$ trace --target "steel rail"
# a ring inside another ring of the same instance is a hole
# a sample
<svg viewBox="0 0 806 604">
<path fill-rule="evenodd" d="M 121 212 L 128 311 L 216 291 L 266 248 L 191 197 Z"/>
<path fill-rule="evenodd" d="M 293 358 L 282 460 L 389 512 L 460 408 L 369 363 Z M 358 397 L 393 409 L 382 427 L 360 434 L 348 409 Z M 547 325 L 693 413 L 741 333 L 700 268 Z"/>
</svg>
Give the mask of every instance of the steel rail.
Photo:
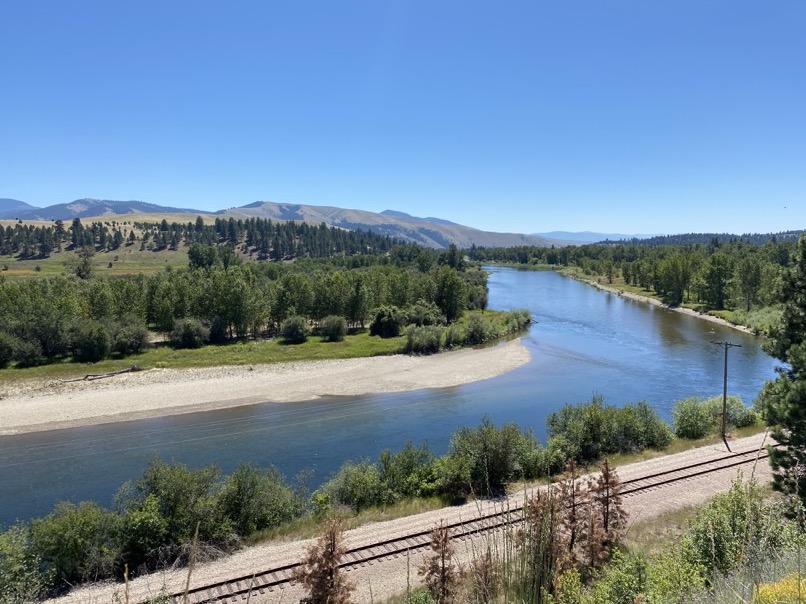
<svg viewBox="0 0 806 604">
<path fill-rule="evenodd" d="M 292 582 L 295 571 L 302 564 L 298 562 L 275 567 L 255 574 L 245 575 L 171 594 L 170 596 L 176 604 L 197 604 L 234 603 L 246 598 L 249 593 L 263 594 Z M 698 462 L 621 481 L 621 496 L 630 496 L 641 492 L 736 467 L 767 458 L 769 453 L 758 448 Z M 431 529 L 399 536 L 348 549 L 340 568 L 350 568 L 381 559 L 417 551 L 430 546 Z M 512 507 L 479 515 L 472 518 L 444 525 L 450 532 L 452 539 L 459 539 L 485 532 L 490 532 L 519 521 L 522 517 L 523 503 Z"/>
</svg>

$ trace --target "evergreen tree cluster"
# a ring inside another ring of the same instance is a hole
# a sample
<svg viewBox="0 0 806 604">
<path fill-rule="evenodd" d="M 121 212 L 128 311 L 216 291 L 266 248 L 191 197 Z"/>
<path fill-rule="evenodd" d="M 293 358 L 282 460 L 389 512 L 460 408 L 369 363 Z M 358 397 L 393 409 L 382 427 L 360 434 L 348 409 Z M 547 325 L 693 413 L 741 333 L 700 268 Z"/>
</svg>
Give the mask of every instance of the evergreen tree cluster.
<svg viewBox="0 0 806 604">
<path fill-rule="evenodd" d="M 364 328 L 378 307 L 406 308 L 414 325 L 428 320 L 426 314 L 437 314 L 441 321 L 454 321 L 466 310 L 486 306 L 486 274 L 480 271 L 460 271 L 440 262 L 437 254 L 425 272 L 414 266 L 394 265 L 392 256 L 372 257 L 377 264 L 368 268 L 340 268 L 324 260 L 289 264 L 241 262 L 228 247 L 193 244 L 190 254 L 192 269 L 164 271 L 147 276 L 77 278 L 64 276 L 25 280 L 0 279 L 0 365 L 34 366 L 69 355 L 85 361 L 97 361 L 115 353 L 124 355 L 139 351 L 147 342 L 147 329 L 175 336 L 176 346 L 185 346 L 187 342 L 220 343 L 234 338 L 259 337 L 276 334 L 287 318 L 298 316 L 310 326 L 319 326 L 329 316 L 332 323 L 343 319 L 349 328 Z"/>
<path fill-rule="evenodd" d="M 753 307 L 774 305 L 780 302 L 783 275 L 792 262 L 795 245 L 791 238 L 771 236 L 759 244 L 752 240 L 738 239 L 725 243 L 718 238 L 712 238 L 704 243 L 647 245 L 640 241 L 557 248 L 526 247 L 502 248 L 471 248 L 468 253 L 471 260 L 479 262 L 505 262 L 526 265 L 545 265 L 559 268 L 574 267 L 586 276 L 597 276 L 611 283 L 620 277 L 625 284 L 656 292 L 669 304 L 694 303 L 718 310 L 733 307 L 748 311 Z"/>
<path fill-rule="evenodd" d="M 288 260 L 301 257 L 324 258 L 340 255 L 386 254 L 396 245 L 416 247 L 412 244 L 404 244 L 390 237 L 361 230 L 347 230 L 324 225 L 312 225 L 302 222 L 280 222 L 259 218 L 240 219 L 228 218 L 216 218 L 214 224 L 206 224 L 200 216 L 194 222 L 180 223 L 163 220 L 155 223 L 113 220 L 109 221 L 94 221 L 85 226 L 78 217 L 68 227 L 59 219 L 49 226 L 27 225 L 21 222 L 0 229 L 0 255 L 9 256 L 14 255 L 21 259 L 46 258 L 55 252 L 90 247 L 98 251 L 112 251 L 139 243 L 139 249 L 155 251 L 174 250 L 196 243 L 231 247 L 247 257 L 258 260 Z"/>
</svg>

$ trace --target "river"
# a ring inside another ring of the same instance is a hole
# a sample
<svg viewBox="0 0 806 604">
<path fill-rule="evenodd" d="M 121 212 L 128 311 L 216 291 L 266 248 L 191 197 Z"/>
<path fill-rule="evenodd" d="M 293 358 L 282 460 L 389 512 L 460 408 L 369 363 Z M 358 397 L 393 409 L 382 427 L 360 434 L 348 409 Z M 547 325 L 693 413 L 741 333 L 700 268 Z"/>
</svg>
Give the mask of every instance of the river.
<svg viewBox="0 0 806 604">
<path fill-rule="evenodd" d="M 566 403 L 588 402 L 593 394 L 602 394 L 607 402 L 618 405 L 645 399 L 669 420 L 674 401 L 690 395 L 710 396 L 722 393 L 724 351 L 712 341 L 729 341 L 742 347 L 730 349 L 728 390 L 750 404 L 766 380 L 774 377 L 775 361 L 763 352 L 757 338 L 703 320 L 614 295 L 553 273 L 491 268 L 489 307 L 496 309 L 528 308 L 538 321 L 523 338 L 533 357 L 527 365 L 497 378 L 453 388 L 357 397 L 336 397 L 292 404 L 267 403 L 225 410 L 47 432 L 0 437 L 0 525 L 47 514 L 59 500 L 94 500 L 105 506 L 112 506 L 114 493 L 125 480 L 137 477 L 155 456 L 197 467 L 214 463 L 227 473 L 242 461 L 279 467 L 289 478 L 310 469 L 308 484 L 315 488 L 346 460 L 373 459 L 385 448 L 398 448 L 410 440 L 418 444 L 425 440 L 436 453 L 446 452 L 451 434 L 461 425 L 475 426 L 486 413 L 497 424 L 513 420 L 543 438 L 546 416 Z"/>
</svg>

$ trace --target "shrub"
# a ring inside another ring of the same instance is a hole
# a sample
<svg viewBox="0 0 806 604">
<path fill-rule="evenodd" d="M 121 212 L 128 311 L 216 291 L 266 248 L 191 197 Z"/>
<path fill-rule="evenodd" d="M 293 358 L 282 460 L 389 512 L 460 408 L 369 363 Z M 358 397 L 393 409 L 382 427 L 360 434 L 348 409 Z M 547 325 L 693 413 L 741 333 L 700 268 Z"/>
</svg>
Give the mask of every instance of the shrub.
<svg viewBox="0 0 806 604">
<path fill-rule="evenodd" d="M 41 344 L 35 340 L 28 340 L 18 339 L 15 344 L 14 357 L 18 367 L 31 367 L 43 365 L 46 361 Z"/>
<path fill-rule="evenodd" d="M 137 353 L 148 347 L 149 343 L 149 335 L 146 327 L 136 316 L 130 315 L 125 317 L 119 322 L 113 324 L 111 329 L 112 343 L 112 351 L 123 356 Z"/>
<path fill-rule="evenodd" d="M 716 573 L 725 574 L 741 565 L 746 565 L 751 568 L 779 556 L 793 540 L 793 525 L 785 521 L 783 504 L 779 501 L 765 501 L 763 489 L 752 479 L 745 484 L 740 477 L 733 482 L 730 491 L 716 496 L 698 516 L 683 541 L 683 551 L 688 561 L 703 568 L 705 577 L 711 577 Z"/>
<path fill-rule="evenodd" d="M 512 333 L 524 330 L 532 321 L 532 317 L 530 311 L 527 309 L 519 309 L 508 312 L 506 316 L 506 328 L 507 332 Z"/>
<path fill-rule="evenodd" d="M 358 463 L 346 462 L 339 471 L 322 489 L 330 495 L 332 501 L 348 506 L 356 513 L 366 508 L 384 503 L 390 499 L 390 495 L 381 481 L 377 467 L 367 461 L 362 461 Z"/>
<path fill-rule="evenodd" d="M 179 349 L 193 349 L 202 347 L 209 339 L 210 333 L 209 329 L 202 324 L 198 319 L 179 319 L 174 323 L 174 327 L 170 334 L 170 343 L 172 347 Z"/>
<path fill-rule="evenodd" d="M 19 345 L 18 339 L 10 334 L 0 331 L 0 369 L 5 368 L 14 360 L 14 354 L 15 350 Z"/>
<path fill-rule="evenodd" d="M 491 324 L 486 318 L 479 315 L 473 315 L 468 318 L 465 328 L 465 342 L 471 345 L 480 344 L 487 341 L 496 334 Z"/>
<path fill-rule="evenodd" d="M 331 315 L 324 318 L 320 328 L 320 332 L 323 340 L 331 342 L 338 342 L 343 341 L 347 331 L 347 321 L 342 317 L 334 315 Z"/>
<path fill-rule="evenodd" d="M 676 402 L 673 409 L 673 424 L 675 435 L 680 438 L 695 439 L 702 438 L 713 431 L 714 423 L 714 418 L 708 408 L 696 397 L 690 397 Z"/>
<path fill-rule="evenodd" d="M 569 456 L 581 463 L 590 463 L 610 454 L 635 452 L 648 448 L 662 449 L 669 445 L 671 434 L 668 427 L 648 404 L 642 401 L 635 404 L 618 407 L 604 404 L 602 395 L 594 395 L 590 403 L 578 405 L 566 405 L 559 411 L 551 413 L 546 420 L 550 439 L 563 438 L 556 444 Z"/>
<path fill-rule="evenodd" d="M 505 484 L 511 480 L 522 477 L 523 466 L 522 461 L 524 451 L 534 448 L 534 440 L 530 434 L 522 432 L 515 423 L 506 424 L 499 429 L 486 416 L 477 428 L 462 427 L 453 435 L 446 462 L 437 467 L 443 471 L 460 472 L 457 476 L 441 476 L 443 488 L 448 485 L 460 488 L 460 492 L 445 492 L 446 495 L 455 496 L 467 493 L 467 489 L 474 493 L 488 495 L 502 492 Z"/>
<path fill-rule="evenodd" d="M 280 330 L 280 334 L 284 341 L 291 343 L 304 343 L 310 333 L 310 328 L 304 317 L 297 315 L 289 317 L 282 322 Z"/>
<path fill-rule="evenodd" d="M 435 489 L 434 472 L 435 457 L 426 444 L 416 448 L 409 440 L 401 450 L 395 453 L 388 449 L 381 452 L 379 467 L 379 477 L 386 490 L 396 497 L 428 496 L 433 494 Z"/>
<path fill-rule="evenodd" d="M 439 352 L 441 346 L 442 332 L 442 328 L 435 326 L 419 326 L 411 325 L 406 328 L 405 334 L 407 339 L 404 350 L 409 353 L 432 354 Z"/>
<path fill-rule="evenodd" d="M 264 471 L 248 464 L 240 464 L 226 479 L 218 498 L 218 505 L 222 515 L 230 521 L 234 529 L 242 536 L 248 536 L 258 531 L 276 527 L 288 522 L 300 516 L 303 510 L 303 502 L 286 483 L 279 471 L 275 467 Z"/>
<path fill-rule="evenodd" d="M 370 336 L 376 335 L 382 338 L 389 338 L 399 336 L 405 323 L 405 316 L 397 306 L 382 306 L 375 311 L 375 316 L 370 325 Z"/>
<path fill-rule="evenodd" d="M 757 415 L 753 409 L 745 405 L 739 396 L 733 395 L 729 395 L 726 400 L 727 420 L 727 425 L 730 427 L 742 428 L 754 425 L 758 419 Z M 706 399 L 703 403 L 714 419 L 714 426 L 718 426 L 721 421 L 723 402 L 722 396 L 717 396 Z"/>
<path fill-rule="evenodd" d="M 414 304 L 406 308 L 405 313 L 405 323 L 420 326 L 425 326 L 444 325 L 446 321 L 444 316 L 436 304 L 420 299 Z"/>
<path fill-rule="evenodd" d="M 462 344 L 464 336 L 461 328 L 457 323 L 453 323 L 447 326 L 444 331 L 444 342 L 445 348 L 449 349 Z"/>
<path fill-rule="evenodd" d="M 95 321 L 90 321 L 77 326 L 74 331 L 72 341 L 73 353 L 74 359 L 80 362 L 97 362 L 102 360 L 109 356 L 112 344 L 109 332 L 105 326 L 99 322 Z"/>
<path fill-rule="evenodd" d="M 70 583 L 78 581 L 95 580 L 112 576 L 118 552 L 115 536 L 117 528 L 117 515 L 91 502 L 76 504 L 61 502 L 47 517 L 33 520 L 31 531 L 33 553 L 42 559 L 46 567 L 60 581 Z"/>
<path fill-rule="evenodd" d="M 681 438 L 697 439 L 718 431 L 721 421 L 723 402 L 721 395 L 702 400 L 694 396 L 676 402 L 673 411 L 675 434 Z M 755 412 L 752 408 L 745 406 L 740 397 L 732 395 L 727 397 L 727 416 L 726 423 L 729 428 L 739 428 L 754 425 L 758 419 Z"/>
<path fill-rule="evenodd" d="M 220 472 L 215 466 L 189 470 L 184 464 L 167 464 L 160 460 L 154 460 L 135 483 L 127 483 L 122 486 L 116 497 L 124 514 L 134 510 L 144 510 L 150 494 L 154 496 L 159 504 L 158 510 L 166 525 L 164 544 L 168 546 L 178 546 L 191 543 L 198 525 L 200 542 L 226 544 L 231 537 L 231 523 L 222 514 L 217 500 Z"/>
<path fill-rule="evenodd" d="M 51 579 L 47 574 L 43 574 L 40 569 L 43 561 L 30 549 L 30 533 L 28 528 L 21 524 L 14 524 L 7 531 L 0 533 L 0 604 L 21 604 L 31 602 L 37 602 L 44 599 Z"/>
</svg>

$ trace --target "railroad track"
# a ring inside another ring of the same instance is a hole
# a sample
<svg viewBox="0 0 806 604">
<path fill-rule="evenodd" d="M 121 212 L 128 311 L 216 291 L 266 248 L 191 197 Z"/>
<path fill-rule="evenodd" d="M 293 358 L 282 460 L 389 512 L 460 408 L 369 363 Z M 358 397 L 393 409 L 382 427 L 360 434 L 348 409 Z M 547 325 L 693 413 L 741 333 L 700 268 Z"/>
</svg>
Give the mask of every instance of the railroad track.
<svg viewBox="0 0 806 604">
<path fill-rule="evenodd" d="M 299 563 L 292 563 L 263 571 L 175 593 L 171 595 L 175 604 L 219 604 L 244 602 L 250 593 L 263 595 L 291 583 Z M 768 457 L 766 450 L 750 450 L 728 454 L 715 459 L 699 462 L 622 481 L 621 496 L 626 497 L 648 491 L 663 489 L 667 485 L 746 465 Z M 361 566 L 381 559 L 410 554 L 430 547 L 431 529 L 403 535 L 348 550 L 340 566 L 345 569 Z M 524 504 L 520 503 L 491 512 L 481 513 L 473 518 L 445 525 L 454 539 L 462 539 L 482 533 L 496 530 L 521 519 Z"/>
</svg>

